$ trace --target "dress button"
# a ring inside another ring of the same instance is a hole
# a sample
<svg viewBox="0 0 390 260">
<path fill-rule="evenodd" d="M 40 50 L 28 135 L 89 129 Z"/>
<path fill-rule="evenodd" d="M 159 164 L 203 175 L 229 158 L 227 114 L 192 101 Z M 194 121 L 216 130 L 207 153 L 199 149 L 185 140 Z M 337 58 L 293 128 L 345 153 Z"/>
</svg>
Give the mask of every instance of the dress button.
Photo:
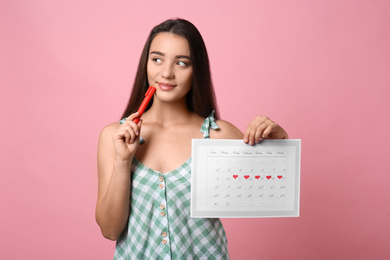
<svg viewBox="0 0 390 260">
<path fill-rule="evenodd" d="M 165 237 L 167 237 L 167 233 L 166 232 L 162 232 L 162 236 Z"/>
<path fill-rule="evenodd" d="M 160 182 L 163 182 L 164 180 L 164 178 L 163 177 L 159 177 Z"/>
<path fill-rule="evenodd" d="M 165 212 L 163 210 L 162 212 L 161 210 L 160 215 L 164 217 L 165 216 Z"/>
<path fill-rule="evenodd" d="M 167 240 L 165 239 L 163 239 L 162 242 L 164 245 L 167 244 Z"/>
<path fill-rule="evenodd" d="M 162 203 L 160 206 L 160 209 L 164 210 L 165 208 L 165 207 Z"/>
<path fill-rule="evenodd" d="M 164 187 L 163 183 L 162 185 L 161 183 L 159 186 L 160 189 L 163 189 Z"/>
</svg>

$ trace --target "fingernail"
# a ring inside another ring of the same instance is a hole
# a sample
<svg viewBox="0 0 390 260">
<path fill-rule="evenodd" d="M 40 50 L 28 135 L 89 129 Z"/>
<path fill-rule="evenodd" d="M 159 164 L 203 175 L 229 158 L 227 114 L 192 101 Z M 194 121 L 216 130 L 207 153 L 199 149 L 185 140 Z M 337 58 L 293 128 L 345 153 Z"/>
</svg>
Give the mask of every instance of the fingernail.
<svg viewBox="0 0 390 260">
<path fill-rule="evenodd" d="M 244 138 L 244 142 L 248 142 L 248 140 L 245 136 Z"/>
</svg>

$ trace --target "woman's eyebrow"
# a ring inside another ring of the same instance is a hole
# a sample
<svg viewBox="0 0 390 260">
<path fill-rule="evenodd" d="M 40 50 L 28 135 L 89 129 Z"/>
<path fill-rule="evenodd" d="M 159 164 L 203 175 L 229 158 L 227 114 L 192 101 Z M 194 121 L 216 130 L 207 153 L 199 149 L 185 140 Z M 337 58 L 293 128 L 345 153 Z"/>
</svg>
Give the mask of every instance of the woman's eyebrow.
<svg viewBox="0 0 390 260">
<path fill-rule="evenodd" d="M 165 56 L 165 54 L 161 52 L 157 51 L 153 51 L 149 53 L 151 54 L 160 55 L 161 56 Z"/>
<path fill-rule="evenodd" d="M 175 58 L 180 59 L 182 58 L 191 60 L 191 57 L 186 55 L 179 55 L 175 56 Z M 159 51 L 153 51 L 149 54 L 153 54 L 161 56 L 165 56 L 165 54 Z"/>
<path fill-rule="evenodd" d="M 191 60 L 191 57 L 184 55 L 177 55 L 179 56 L 176 56 L 176 58 L 181 59 L 185 58 L 183 59 L 187 59 Z"/>
</svg>

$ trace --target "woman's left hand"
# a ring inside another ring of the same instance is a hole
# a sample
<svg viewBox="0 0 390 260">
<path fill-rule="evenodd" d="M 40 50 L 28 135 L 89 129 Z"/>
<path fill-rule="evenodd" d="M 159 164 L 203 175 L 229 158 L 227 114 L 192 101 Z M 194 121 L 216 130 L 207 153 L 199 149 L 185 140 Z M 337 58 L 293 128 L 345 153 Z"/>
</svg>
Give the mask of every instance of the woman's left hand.
<svg viewBox="0 0 390 260">
<path fill-rule="evenodd" d="M 243 139 L 245 143 L 250 143 L 248 144 L 253 145 L 258 142 L 262 139 L 288 139 L 288 135 L 286 131 L 282 127 L 265 116 L 256 116 L 256 118 L 249 124 L 247 128 Z"/>
</svg>

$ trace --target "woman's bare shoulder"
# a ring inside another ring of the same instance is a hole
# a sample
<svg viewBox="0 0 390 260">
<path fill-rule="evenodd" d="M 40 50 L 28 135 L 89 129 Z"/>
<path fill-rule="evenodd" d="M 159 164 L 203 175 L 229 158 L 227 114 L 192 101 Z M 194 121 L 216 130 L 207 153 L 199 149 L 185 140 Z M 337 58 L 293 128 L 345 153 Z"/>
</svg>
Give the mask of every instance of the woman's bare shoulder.
<svg viewBox="0 0 390 260">
<path fill-rule="evenodd" d="M 100 139 L 102 138 L 111 137 L 112 135 L 116 130 L 120 128 L 121 124 L 119 122 L 115 122 L 106 126 L 101 130 L 100 135 Z"/>
<path fill-rule="evenodd" d="M 243 137 L 243 133 L 235 126 L 227 121 L 223 120 L 217 120 L 216 122 L 219 127 L 219 130 L 215 130 L 211 131 L 210 136 L 213 139 L 242 139 Z"/>
</svg>

